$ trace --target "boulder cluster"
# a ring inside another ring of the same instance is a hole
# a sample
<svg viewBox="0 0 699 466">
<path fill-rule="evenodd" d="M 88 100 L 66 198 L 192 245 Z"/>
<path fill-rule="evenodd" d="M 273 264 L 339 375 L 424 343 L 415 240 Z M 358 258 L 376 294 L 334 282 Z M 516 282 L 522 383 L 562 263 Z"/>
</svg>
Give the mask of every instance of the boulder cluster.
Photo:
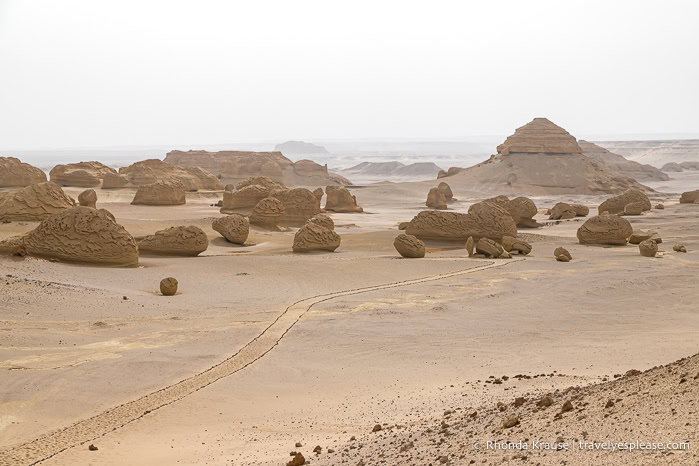
<svg viewBox="0 0 699 466">
<path fill-rule="evenodd" d="M 553 208 L 549 209 L 548 213 L 551 220 L 558 220 L 569 219 L 577 217 L 586 217 L 589 213 L 589 208 L 581 204 L 569 204 L 564 202 L 556 203 Z"/>
<path fill-rule="evenodd" d="M 639 215 L 646 211 L 650 211 L 652 207 L 649 198 L 642 190 L 631 188 L 618 195 L 611 197 L 598 206 L 598 214 L 606 212 L 610 214 L 633 215 Z"/>
<path fill-rule="evenodd" d="M 484 237 L 477 240 L 470 236 L 466 242 L 466 250 L 469 257 L 506 258 L 511 258 L 513 254 L 526 255 L 530 253 L 532 249 L 531 245 L 527 242 L 518 238 L 510 236 L 504 236 L 500 242 Z"/>
<path fill-rule="evenodd" d="M 453 193 L 449 185 L 445 182 L 440 182 L 438 186 L 430 189 L 425 205 L 430 208 L 443 210 L 447 208 L 447 203 L 453 201 Z"/>
</svg>

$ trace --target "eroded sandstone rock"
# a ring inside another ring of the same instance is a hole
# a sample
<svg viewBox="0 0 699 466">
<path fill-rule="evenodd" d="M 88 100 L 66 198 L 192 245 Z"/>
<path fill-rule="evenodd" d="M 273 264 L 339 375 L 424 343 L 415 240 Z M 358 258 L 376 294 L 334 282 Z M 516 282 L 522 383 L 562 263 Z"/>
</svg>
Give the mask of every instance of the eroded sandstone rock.
<svg viewBox="0 0 699 466">
<path fill-rule="evenodd" d="M 326 186 L 326 201 L 325 210 L 340 213 L 358 213 L 363 212 L 363 208 L 357 205 L 356 196 L 352 195 L 346 187 L 342 186 L 334 186 Z"/>
<path fill-rule="evenodd" d="M 445 182 L 440 182 L 437 188 L 441 191 L 444 196 L 447 202 L 451 202 L 453 199 L 453 193 L 449 185 Z"/>
<path fill-rule="evenodd" d="M 555 257 L 557 261 L 564 262 L 568 262 L 572 260 L 572 256 L 567 249 L 566 249 L 562 247 L 557 247 L 554 251 L 554 257 Z"/>
<path fill-rule="evenodd" d="M 103 175 L 102 184 L 102 189 L 115 189 L 125 187 L 129 182 L 128 178 L 124 176 L 120 175 L 116 173 L 107 173 Z"/>
<path fill-rule="evenodd" d="M 294 238 L 293 247 L 294 252 L 328 251 L 332 252 L 340 246 L 341 239 L 339 235 L 332 230 L 329 229 L 312 222 L 308 222 L 297 231 Z"/>
<path fill-rule="evenodd" d="M 535 221 L 533 218 L 538 212 L 536 205 L 531 199 L 522 196 L 505 202 L 503 206 L 510 214 L 518 227 L 531 228 L 541 227 L 542 225 Z"/>
<path fill-rule="evenodd" d="M 160 281 L 160 290 L 163 296 L 172 296 L 176 294 L 178 289 L 178 281 L 173 277 L 169 277 L 164 279 Z"/>
<path fill-rule="evenodd" d="M 494 241 L 490 239 L 486 238 L 480 238 L 476 244 L 476 252 L 484 255 L 491 258 L 497 258 L 501 256 L 504 250 L 502 246 Z"/>
<path fill-rule="evenodd" d="M 185 191 L 182 184 L 160 181 L 154 183 L 140 186 L 137 191 L 131 204 L 136 205 L 169 206 L 186 204 Z"/>
<path fill-rule="evenodd" d="M 655 257 L 658 251 L 658 247 L 656 242 L 651 239 L 643 241 L 639 244 L 639 251 L 642 256 L 647 257 Z"/>
<path fill-rule="evenodd" d="M 530 253 L 533 247 L 527 242 L 521 239 L 509 236 L 503 236 L 502 245 L 505 251 L 510 252 L 516 251 L 520 254 L 526 255 Z"/>
<path fill-rule="evenodd" d="M 220 210 L 221 213 L 233 213 L 237 211 L 246 210 L 254 207 L 259 202 L 270 195 L 270 190 L 262 185 L 248 185 L 234 191 L 224 191 L 222 206 Z"/>
<path fill-rule="evenodd" d="M 624 208 L 624 215 L 640 215 L 644 212 L 645 206 L 645 202 L 641 201 L 631 203 L 627 204 Z"/>
<path fill-rule="evenodd" d="M 51 181 L 61 186 L 86 187 L 99 187 L 105 174 L 116 175 L 116 170 L 101 163 L 96 161 L 83 162 L 59 165 L 55 166 L 49 173 Z"/>
<path fill-rule="evenodd" d="M 428 194 L 427 199 L 425 205 L 430 208 L 443 210 L 447 208 L 447 202 L 443 192 L 436 188 L 431 188 Z"/>
<path fill-rule="evenodd" d="M 127 178 L 130 184 L 134 186 L 139 186 L 151 184 L 157 182 L 164 182 L 176 184 L 180 184 L 185 191 L 210 190 L 222 190 L 224 186 L 218 178 L 212 174 L 196 166 L 186 167 L 175 166 L 158 159 L 150 159 L 138 162 L 126 167 L 120 168 L 119 174 Z"/>
<path fill-rule="evenodd" d="M 577 238 L 581 244 L 618 245 L 625 245 L 633 232 L 631 224 L 625 219 L 617 215 L 603 215 L 605 214 L 592 217 L 585 222 L 577 231 Z"/>
<path fill-rule="evenodd" d="M 177 226 L 162 230 L 138 240 L 138 248 L 141 253 L 180 256 L 195 256 L 205 251 L 208 247 L 208 239 L 205 233 L 201 228 L 194 226 Z"/>
<path fill-rule="evenodd" d="M 20 161 L 19 159 L 12 157 L 0 157 L 0 188 L 11 187 L 25 187 L 34 184 L 43 183 L 47 181 L 47 177 L 42 170 L 31 165 Z"/>
<path fill-rule="evenodd" d="M 94 189 L 87 189 L 81 193 L 78 197 L 78 201 L 80 206 L 96 208 L 97 195 Z"/>
<path fill-rule="evenodd" d="M 425 247 L 423 242 L 414 236 L 403 234 L 399 234 L 394 241 L 394 247 L 402 257 L 411 258 L 421 258 L 425 256 Z"/>
<path fill-rule="evenodd" d="M 215 219 L 212 223 L 212 228 L 223 236 L 228 241 L 235 244 L 244 244 L 248 237 L 249 233 L 249 221 L 247 217 L 239 214 L 231 214 L 224 217 Z"/>
<path fill-rule="evenodd" d="M 63 210 L 74 206 L 74 200 L 66 195 L 61 187 L 52 182 L 42 182 L 44 183 L 32 184 L 15 192 L 8 193 L 0 197 L 0 218 L 4 218 L 12 221 L 40 221 L 54 214 Z"/>
<path fill-rule="evenodd" d="M 642 202 L 642 211 L 651 210 L 651 204 L 647 195 L 643 192 L 637 189 L 632 188 L 603 202 L 598 208 L 598 213 L 607 212 L 611 214 L 620 214 L 624 212 L 626 205 L 638 202 Z"/>
<path fill-rule="evenodd" d="M 266 229 L 277 230 L 279 229 L 279 225 L 284 215 L 284 205 L 279 199 L 272 197 L 268 197 L 259 201 L 255 206 L 249 219 L 249 223 Z"/>
<path fill-rule="evenodd" d="M 682 193 L 680 199 L 680 203 L 684 204 L 687 203 L 697 203 L 698 200 L 699 202 L 699 190 L 695 190 L 697 191 L 691 191 Z"/>
<path fill-rule="evenodd" d="M 508 137 L 505 142 L 497 147 L 498 154 L 507 155 L 511 153 L 538 153 L 561 154 L 572 154 L 583 153 L 575 138 L 562 128 L 556 125 L 546 118 L 536 118 L 522 127 L 516 129 L 514 134 Z"/>
<path fill-rule="evenodd" d="M 282 224 L 293 226 L 303 225 L 307 220 L 321 212 L 320 203 L 316 196 L 309 190 L 305 188 L 294 188 L 286 190 L 278 190 L 272 193 L 272 196 L 280 200 L 284 207 L 284 215 L 282 218 Z"/>
<path fill-rule="evenodd" d="M 330 216 L 323 213 L 321 213 L 316 215 L 307 221 L 307 223 L 310 222 L 314 223 L 334 231 L 335 226 L 334 222 Z"/>
<path fill-rule="evenodd" d="M 569 219 L 577 217 L 577 213 L 573 206 L 564 202 L 560 202 L 554 205 L 554 207 L 550 211 L 549 219 L 556 220 Z"/>
<path fill-rule="evenodd" d="M 635 230 L 629 238 L 629 244 L 639 244 L 646 240 L 651 239 L 657 243 L 661 243 L 662 241 L 659 235 L 656 231 L 650 230 Z"/>
</svg>

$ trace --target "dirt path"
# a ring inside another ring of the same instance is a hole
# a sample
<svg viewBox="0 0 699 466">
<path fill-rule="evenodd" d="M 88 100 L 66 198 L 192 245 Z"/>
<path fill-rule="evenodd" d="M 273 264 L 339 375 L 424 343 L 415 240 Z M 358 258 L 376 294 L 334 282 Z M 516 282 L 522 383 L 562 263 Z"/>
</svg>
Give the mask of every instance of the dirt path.
<svg viewBox="0 0 699 466">
<path fill-rule="evenodd" d="M 497 267 L 501 267 L 525 259 L 514 259 L 505 261 L 490 262 L 471 268 L 415 279 L 359 288 L 305 298 L 291 305 L 278 317 L 263 332 L 232 356 L 218 364 L 196 375 L 127 403 L 114 407 L 95 416 L 78 422 L 66 428 L 49 433 L 29 442 L 15 446 L 0 452 L 0 466 L 33 465 L 49 458 L 63 451 L 103 436 L 128 424 L 162 407 L 175 402 L 223 378 L 238 372 L 258 360 L 274 348 L 286 334 L 313 305 L 339 297 L 392 288 L 407 286 L 454 277 Z"/>
</svg>

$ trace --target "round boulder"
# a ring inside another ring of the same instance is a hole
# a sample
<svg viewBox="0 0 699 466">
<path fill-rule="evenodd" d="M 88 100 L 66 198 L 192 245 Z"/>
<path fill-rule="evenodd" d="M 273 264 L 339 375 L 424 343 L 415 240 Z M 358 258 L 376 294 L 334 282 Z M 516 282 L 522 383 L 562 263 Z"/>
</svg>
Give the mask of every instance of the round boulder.
<svg viewBox="0 0 699 466">
<path fill-rule="evenodd" d="M 324 227 L 330 230 L 334 230 L 335 225 L 333 220 L 329 215 L 321 213 L 316 215 L 307 221 L 307 223 L 314 223 Z"/>
<path fill-rule="evenodd" d="M 212 228 L 223 236 L 228 241 L 235 244 L 244 244 L 249 234 L 249 221 L 247 217 L 237 214 L 233 214 L 215 219 L 212 223 Z"/>
<path fill-rule="evenodd" d="M 577 238 L 581 244 L 613 245 L 625 245 L 633 232 L 631 224 L 625 219 L 619 216 L 606 214 L 592 217 L 585 222 L 577 231 Z"/>
<path fill-rule="evenodd" d="M 340 246 L 341 239 L 339 235 L 333 231 L 318 224 L 312 222 L 308 222 L 297 231 L 295 235 L 292 249 L 295 252 L 328 251 L 332 252 Z"/>
<path fill-rule="evenodd" d="M 658 247 L 656 242 L 652 240 L 648 239 L 649 240 L 642 241 L 639 245 L 639 251 L 642 256 L 647 257 L 655 257 L 658 251 Z"/>
<path fill-rule="evenodd" d="M 172 296 L 176 294 L 178 287 L 178 282 L 174 277 L 170 277 L 163 279 L 160 283 L 160 289 L 161 293 L 165 296 Z"/>
<path fill-rule="evenodd" d="M 94 189 L 87 189 L 81 193 L 78 197 L 78 201 L 80 206 L 96 208 L 97 195 Z"/>
<path fill-rule="evenodd" d="M 249 219 L 249 222 L 254 225 L 265 228 L 275 230 L 279 230 L 278 225 L 284 215 L 285 209 L 283 203 L 279 199 L 272 197 L 268 197 L 259 201 L 255 206 Z"/>
<path fill-rule="evenodd" d="M 428 194 L 425 206 L 435 209 L 447 209 L 447 202 L 443 192 L 438 189 L 440 188 L 431 188 Z"/>
<path fill-rule="evenodd" d="M 394 241 L 394 246 L 401 256 L 407 258 L 421 258 L 425 256 L 425 247 L 423 242 L 414 236 L 405 234 L 399 234 Z"/>
</svg>

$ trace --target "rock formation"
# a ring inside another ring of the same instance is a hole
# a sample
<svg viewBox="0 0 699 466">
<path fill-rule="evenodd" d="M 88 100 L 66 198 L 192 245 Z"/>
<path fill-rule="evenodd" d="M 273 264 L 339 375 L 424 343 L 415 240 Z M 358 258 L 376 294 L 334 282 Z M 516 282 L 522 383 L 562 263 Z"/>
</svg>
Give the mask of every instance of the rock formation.
<svg viewBox="0 0 699 466">
<path fill-rule="evenodd" d="M 194 226 L 177 226 L 158 231 L 153 235 L 147 236 L 138 240 L 138 248 L 141 253 L 145 253 L 178 256 L 195 256 L 205 251 L 208 247 L 208 239 L 205 233 L 201 228 Z"/>
<path fill-rule="evenodd" d="M 516 252 L 519 254 L 526 255 L 530 253 L 533 247 L 527 242 L 521 239 L 516 238 L 509 236 L 503 236 L 502 245 L 504 250 L 511 253 Z"/>
<path fill-rule="evenodd" d="M 441 170 L 439 171 L 437 175 L 437 179 L 439 179 L 452 176 L 457 174 L 464 170 L 464 168 L 460 167 L 450 167 L 447 171 Z"/>
<path fill-rule="evenodd" d="M 295 188 L 286 190 L 279 190 L 272 193 L 272 196 L 280 200 L 284 207 L 284 215 L 281 221 L 282 225 L 296 226 L 305 224 L 307 220 L 321 212 L 320 203 L 310 190 L 303 188 Z"/>
<path fill-rule="evenodd" d="M 651 239 L 643 241 L 639 244 L 639 251 L 642 256 L 647 257 L 655 257 L 658 251 L 658 247 L 656 242 Z"/>
<path fill-rule="evenodd" d="M 235 244 L 244 244 L 249 234 L 249 221 L 247 217 L 237 214 L 233 214 L 215 219 L 212 223 L 212 228 L 223 236 L 228 241 Z"/>
<path fill-rule="evenodd" d="M 469 236 L 465 244 L 465 248 L 469 257 L 473 256 L 474 252 L 475 244 L 473 237 Z"/>
<path fill-rule="evenodd" d="M 185 191 L 210 190 L 222 190 L 224 186 L 218 178 L 210 173 L 196 166 L 192 166 L 184 168 L 156 159 L 150 159 L 138 162 L 126 167 L 119 168 L 119 174 L 127 178 L 131 186 L 140 186 L 154 183 L 160 181 L 172 183 L 179 183 Z"/>
<path fill-rule="evenodd" d="M 394 241 L 394 247 L 402 257 L 411 258 L 421 258 L 425 256 L 425 247 L 423 242 L 414 236 L 403 234 L 399 234 Z"/>
<path fill-rule="evenodd" d="M 625 219 L 617 215 L 603 214 L 589 218 L 577 231 L 577 237 L 581 245 L 582 244 L 615 245 L 626 245 L 628 238 L 633 234 L 633 229 L 630 223 Z"/>
<path fill-rule="evenodd" d="M 170 277 L 163 279 L 160 283 L 160 290 L 163 296 L 172 296 L 176 294 L 178 287 L 178 282 L 174 277 Z"/>
<path fill-rule="evenodd" d="M 244 211 L 254 207 L 259 202 L 270 195 L 270 190 L 264 186 L 258 185 L 248 185 L 234 191 L 224 191 L 222 206 L 220 210 L 221 213 L 231 213 L 239 211 Z"/>
<path fill-rule="evenodd" d="M 116 175 L 116 170 L 101 163 L 96 161 L 59 165 L 55 166 L 50 172 L 50 180 L 60 186 L 87 187 L 99 187 L 105 174 Z"/>
<path fill-rule="evenodd" d="M 638 230 L 633 232 L 629 238 L 629 244 L 639 244 L 644 241 L 650 239 L 657 243 L 661 243 L 662 240 L 657 232 L 652 230 Z"/>
<path fill-rule="evenodd" d="M 307 223 L 315 223 L 333 231 L 335 227 L 334 222 L 330 216 L 324 213 L 320 213 L 309 219 Z"/>
<path fill-rule="evenodd" d="M 624 208 L 624 215 L 641 215 L 644 211 L 646 205 L 644 201 L 637 201 L 627 204 Z"/>
<path fill-rule="evenodd" d="M 422 211 L 409 222 L 405 230 L 406 234 L 412 235 L 424 240 L 466 241 L 471 236 L 476 240 L 483 237 L 487 237 L 496 241 L 501 241 L 503 236 L 517 237 L 516 224 L 508 212 L 497 205 L 486 201 L 472 205 L 467 214 L 452 212 L 430 211 Z"/>
<path fill-rule="evenodd" d="M 572 256 L 568 251 L 568 250 L 562 247 L 557 247 L 554 251 L 554 257 L 555 257 L 557 261 L 564 262 L 568 262 L 572 260 Z"/>
<path fill-rule="evenodd" d="M 96 208 L 97 195 L 94 189 L 87 189 L 81 193 L 78 197 L 78 201 L 80 206 Z"/>
<path fill-rule="evenodd" d="M 328 251 L 332 252 L 340 246 L 341 239 L 339 235 L 332 230 L 330 230 L 316 223 L 308 222 L 296 232 L 293 243 L 293 252 L 299 252 L 322 251 Z"/>
<path fill-rule="evenodd" d="M 302 141 L 286 141 L 286 142 L 275 145 L 274 150 L 287 154 L 317 154 L 328 155 L 329 153 L 325 147 L 311 143 L 309 143 Z"/>
<path fill-rule="evenodd" d="M 677 252 L 686 253 L 687 251 L 686 247 L 682 244 L 677 244 L 673 245 L 673 251 Z"/>
<path fill-rule="evenodd" d="M 527 228 L 535 228 L 543 226 L 533 219 L 533 218 L 538 212 L 536 205 L 532 200 L 526 197 L 518 197 L 516 198 L 505 202 L 503 206 L 510 214 L 518 227 Z"/>
<path fill-rule="evenodd" d="M 78 206 L 64 209 L 46 218 L 33 230 L 21 236 L 0 242 L 0 251 L 11 251 L 19 245 L 32 255 L 69 261 L 126 266 L 136 265 L 138 261 L 138 250 L 134 238 L 120 225 L 115 222 L 111 214 L 104 210 Z"/>
<path fill-rule="evenodd" d="M 443 210 L 447 208 L 447 202 L 443 192 L 436 188 L 430 188 L 425 205 L 430 208 Z"/>
<path fill-rule="evenodd" d="M 102 180 L 102 189 L 115 189 L 124 187 L 129 184 L 129 179 L 125 176 L 115 173 L 106 173 Z"/>
<path fill-rule="evenodd" d="M 651 210 L 651 204 L 647 195 L 643 192 L 637 189 L 628 189 L 621 194 L 612 197 L 603 202 L 598 208 L 598 213 L 608 212 L 611 214 L 622 214 L 627 204 L 638 202 L 642 202 L 642 211 L 646 211 Z"/>
<path fill-rule="evenodd" d="M 193 151 L 170 151 L 164 161 L 182 167 L 199 167 L 228 182 L 238 182 L 252 176 L 265 176 L 287 186 L 304 186 L 333 184 L 348 185 L 352 183 L 342 176 L 327 172 L 327 167 L 308 160 L 302 160 L 295 163 L 278 152 L 223 151 L 219 152 Z"/>
<path fill-rule="evenodd" d="M 485 255 L 487 257 L 494 258 L 498 258 L 502 255 L 504 250 L 502 246 L 496 242 L 490 239 L 486 238 L 480 238 L 476 244 L 475 248 L 477 253 Z"/>
<path fill-rule="evenodd" d="M 13 187 L 25 187 L 34 184 L 42 183 L 47 181 L 45 173 L 41 170 L 29 164 L 21 162 L 19 159 L 12 157 L 0 157 L 0 188 Z"/>
<path fill-rule="evenodd" d="M 698 200 L 699 202 L 699 190 L 694 191 L 686 192 L 685 192 L 681 194 L 680 201 L 680 203 L 697 203 Z"/>
<path fill-rule="evenodd" d="M 182 205 L 186 203 L 184 188 L 179 183 L 171 182 L 159 181 L 151 184 L 140 186 L 137 191 L 131 204 L 138 205 L 169 206 L 178 205 Z"/>
<path fill-rule="evenodd" d="M 455 199 L 453 199 L 453 193 L 450 186 L 445 182 L 440 182 L 438 186 L 438 188 L 442 193 L 444 196 L 447 202 L 450 202 Z"/>
<path fill-rule="evenodd" d="M 555 220 L 568 219 L 575 218 L 577 215 L 576 210 L 569 204 L 564 202 L 560 202 L 553 206 L 550 211 L 549 219 Z"/>
<path fill-rule="evenodd" d="M 40 221 L 54 214 L 63 210 L 74 206 L 74 201 L 68 196 L 63 191 L 59 186 L 52 182 L 42 182 L 44 183 L 32 184 L 18 191 L 12 193 L 8 193 L 4 196 L 0 197 L 0 218 L 4 218 L 12 221 Z"/>
<path fill-rule="evenodd" d="M 275 230 L 279 230 L 279 225 L 283 218 L 285 209 L 283 204 L 279 199 L 272 197 L 268 197 L 259 201 L 255 206 L 249 219 L 249 223 L 266 229 Z"/>
<path fill-rule="evenodd" d="M 322 188 L 319 187 L 314 190 L 313 191 L 314 196 L 318 199 L 319 203 L 320 203 L 325 193 L 324 192 Z"/>
<path fill-rule="evenodd" d="M 623 175 L 634 179 L 638 181 L 666 181 L 670 179 L 668 175 L 659 169 L 651 165 L 638 163 L 627 159 L 621 155 L 613 153 L 604 148 L 592 143 L 581 140 L 578 142 L 583 151 L 584 155 L 600 162 L 612 170 Z"/>
<path fill-rule="evenodd" d="M 235 186 L 235 190 L 240 190 L 248 186 L 256 185 L 265 188 L 270 192 L 277 190 L 286 189 L 286 187 L 282 184 L 274 181 L 268 177 L 264 176 L 254 176 L 246 179 Z"/>
<path fill-rule="evenodd" d="M 699 171 L 699 161 L 686 161 L 679 163 L 673 162 L 665 163 L 661 169 L 664 172 L 681 172 L 685 170 L 695 171 Z"/>
<path fill-rule="evenodd" d="M 575 138 L 562 128 L 556 125 L 546 118 L 535 118 L 533 121 L 521 127 L 516 129 L 514 134 L 508 137 L 505 142 L 497 147 L 498 154 L 507 155 L 511 153 L 537 153 L 560 154 L 570 154 L 583 153 Z"/>
<path fill-rule="evenodd" d="M 356 196 L 352 195 L 346 187 L 329 185 L 330 186 L 326 186 L 326 201 L 325 210 L 340 213 L 358 213 L 363 212 L 363 208 L 357 205 Z"/>
</svg>

